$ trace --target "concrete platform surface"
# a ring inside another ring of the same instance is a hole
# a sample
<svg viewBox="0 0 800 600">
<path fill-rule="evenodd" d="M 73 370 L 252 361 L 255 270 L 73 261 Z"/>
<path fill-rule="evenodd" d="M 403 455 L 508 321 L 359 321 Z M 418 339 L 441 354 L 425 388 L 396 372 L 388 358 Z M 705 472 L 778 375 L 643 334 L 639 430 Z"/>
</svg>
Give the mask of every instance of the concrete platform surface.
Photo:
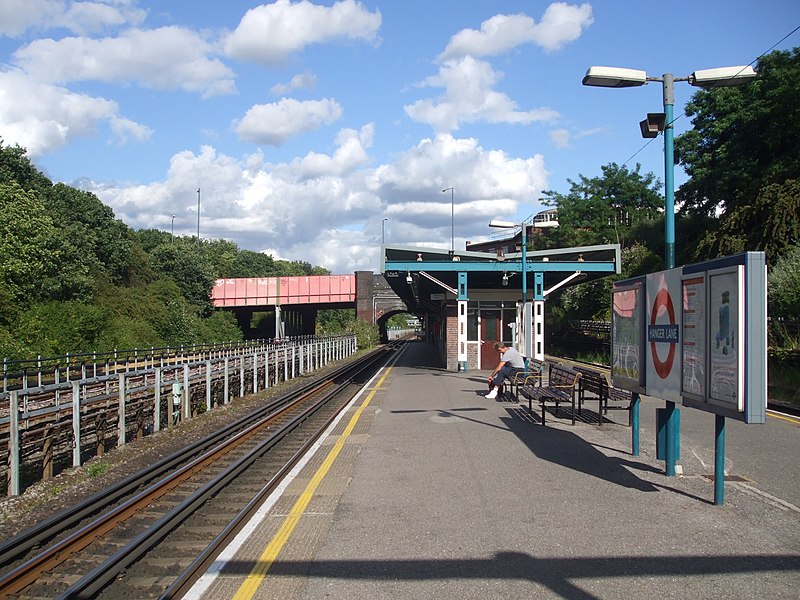
<svg viewBox="0 0 800 600">
<path fill-rule="evenodd" d="M 714 416 L 681 407 L 681 476 L 668 478 L 655 455 L 655 411 L 664 401 L 647 398 L 642 403 L 641 456 L 632 456 L 626 412 L 609 414 L 612 421 L 598 428 L 595 403 L 585 408 L 587 421 L 571 426 L 566 414 L 548 417 L 546 428 L 520 404 L 484 399 L 486 372 L 453 373 L 438 368 L 432 348 L 418 342 L 403 350 L 394 366 L 372 382 L 314 456 L 247 532 L 240 547 L 218 562 L 215 575 L 197 587 L 193 597 L 220 598 L 466 599 L 513 598 L 627 599 L 632 598 L 799 598 L 800 590 L 800 421 L 770 416 L 766 425 L 746 425 L 728 420 L 727 475 L 724 506 L 713 505 Z"/>
</svg>

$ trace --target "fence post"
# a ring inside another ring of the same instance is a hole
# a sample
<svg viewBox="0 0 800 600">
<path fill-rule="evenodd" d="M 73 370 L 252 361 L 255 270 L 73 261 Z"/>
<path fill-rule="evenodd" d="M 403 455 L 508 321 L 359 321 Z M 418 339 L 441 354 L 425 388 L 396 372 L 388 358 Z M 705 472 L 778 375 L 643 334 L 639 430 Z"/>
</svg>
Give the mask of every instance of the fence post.
<svg viewBox="0 0 800 600">
<path fill-rule="evenodd" d="M 269 345 L 264 350 L 264 389 L 267 390 L 269 389 Z"/>
<path fill-rule="evenodd" d="M 10 392 L 9 438 L 9 452 L 8 459 L 9 463 L 8 484 L 8 496 L 17 496 L 20 492 L 20 456 L 19 407 L 18 392 L 15 390 Z"/>
<path fill-rule="evenodd" d="M 205 361 L 206 373 L 206 410 L 211 412 L 212 406 L 212 364 L 210 360 Z"/>
<path fill-rule="evenodd" d="M 118 442 L 117 446 L 120 447 L 126 443 L 126 430 L 125 407 L 125 398 L 126 394 L 125 389 L 125 373 L 120 371 L 118 375 L 119 379 L 119 390 L 118 413 Z"/>
<path fill-rule="evenodd" d="M 154 396 L 153 419 L 154 420 L 153 431 L 156 432 L 160 431 L 160 422 L 161 416 L 160 412 L 161 402 L 161 396 L 162 374 L 160 367 L 156 367 L 154 371 Z"/>
<path fill-rule="evenodd" d="M 81 466 L 81 441 L 80 388 L 80 382 L 76 381 L 72 383 L 72 389 L 73 395 L 72 399 L 73 433 L 73 466 Z"/>
<path fill-rule="evenodd" d="M 226 356 L 224 359 L 224 388 L 223 393 L 224 397 L 223 401 L 225 405 L 229 403 L 229 358 Z"/>
<path fill-rule="evenodd" d="M 191 419 L 191 408 L 189 384 L 189 363 L 185 361 L 183 365 L 184 377 L 184 387 L 182 399 L 183 403 L 183 420 L 187 421 Z"/>
<path fill-rule="evenodd" d="M 245 357 L 242 353 L 239 357 L 240 373 L 239 379 L 240 381 L 240 390 L 239 397 L 244 397 L 245 393 Z"/>
<path fill-rule="evenodd" d="M 258 391 L 258 354 L 256 349 L 252 354 L 253 372 L 253 394 L 256 394 Z"/>
</svg>

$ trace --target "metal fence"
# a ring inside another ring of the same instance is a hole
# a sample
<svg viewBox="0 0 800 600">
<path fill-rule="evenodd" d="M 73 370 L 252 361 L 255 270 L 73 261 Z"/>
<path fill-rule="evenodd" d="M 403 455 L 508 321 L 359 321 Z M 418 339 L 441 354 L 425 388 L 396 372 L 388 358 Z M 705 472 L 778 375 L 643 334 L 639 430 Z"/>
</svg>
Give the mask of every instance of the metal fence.
<svg viewBox="0 0 800 600">
<path fill-rule="evenodd" d="M 354 353 L 357 349 L 355 336 L 307 337 L 220 345 L 75 355 L 28 361 L 5 361 L 0 399 L 0 452 L 4 454 L 0 469 L 5 469 L 6 494 L 18 496 L 24 484 L 51 477 L 59 467 L 78 466 L 93 456 L 102 455 L 107 446 L 122 446 L 129 441 L 174 425 L 230 401 L 233 394 L 244 396 L 310 372 Z"/>
</svg>

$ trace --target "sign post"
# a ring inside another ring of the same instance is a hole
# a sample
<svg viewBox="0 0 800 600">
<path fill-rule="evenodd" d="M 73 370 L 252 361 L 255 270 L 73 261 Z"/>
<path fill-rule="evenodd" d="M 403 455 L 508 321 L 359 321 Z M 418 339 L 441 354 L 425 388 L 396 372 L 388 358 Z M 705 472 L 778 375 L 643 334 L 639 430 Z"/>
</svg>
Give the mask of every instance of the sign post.
<svg viewBox="0 0 800 600">
<path fill-rule="evenodd" d="M 615 386 L 666 400 L 664 456 L 667 476 L 674 475 L 679 442 L 677 403 L 715 414 L 715 504 L 723 504 L 724 494 L 725 418 L 734 418 L 749 424 L 766 422 L 767 378 L 766 293 L 766 265 L 764 252 L 747 252 L 615 283 L 612 294 L 612 382 Z M 633 441 L 638 443 L 638 431 Z"/>
</svg>

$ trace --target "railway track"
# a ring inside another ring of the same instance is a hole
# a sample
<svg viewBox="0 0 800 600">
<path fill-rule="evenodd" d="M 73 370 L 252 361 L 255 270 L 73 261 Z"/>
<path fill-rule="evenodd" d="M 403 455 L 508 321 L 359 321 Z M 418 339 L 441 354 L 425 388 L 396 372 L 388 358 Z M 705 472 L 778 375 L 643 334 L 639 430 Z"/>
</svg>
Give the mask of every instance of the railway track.
<svg viewBox="0 0 800 600">
<path fill-rule="evenodd" d="M 160 461 L 84 502 L 45 521 L 0 545 L 0 597 L 23 598 L 64 598 L 179 597 L 184 586 L 192 582 L 257 507 L 376 369 L 387 360 L 396 345 L 378 350 L 262 408 L 220 432 Z"/>
</svg>

